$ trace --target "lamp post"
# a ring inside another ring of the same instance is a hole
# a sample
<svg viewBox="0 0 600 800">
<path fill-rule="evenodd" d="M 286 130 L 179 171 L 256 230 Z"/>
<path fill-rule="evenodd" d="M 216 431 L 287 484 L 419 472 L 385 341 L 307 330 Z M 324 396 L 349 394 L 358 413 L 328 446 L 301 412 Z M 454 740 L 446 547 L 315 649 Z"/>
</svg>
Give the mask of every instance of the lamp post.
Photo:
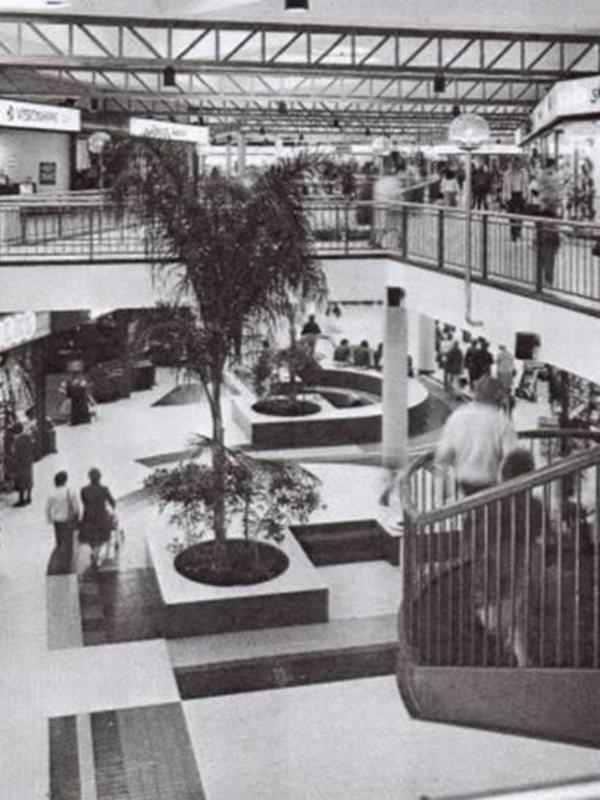
<svg viewBox="0 0 600 800">
<path fill-rule="evenodd" d="M 472 233 L 471 229 L 472 217 L 472 154 L 485 142 L 489 140 L 490 135 L 489 126 L 485 119 L 478 115 L 465 113 L 457 116 L 449 126 L 448 135 L 449 141 L 457 145 L 466 155 L 465 199 L 466 205 L 465 215 L 466 221 L 465 306 L 465 319 L 469 325 L 479 326 L 484 323 L 472 319 L 472 293 L 471 289 L 472 257 Z"/>
<path fill-rule="evenodd" d="M 99 156 L 99 189 L 104 190 L 104 174 L 105 170 L 103 153 L 105 147 L 111 139 L 111 135 L 104 131 L 95 131 L 88 137 L 88 148 L 90 152 Z"/>
</svg>

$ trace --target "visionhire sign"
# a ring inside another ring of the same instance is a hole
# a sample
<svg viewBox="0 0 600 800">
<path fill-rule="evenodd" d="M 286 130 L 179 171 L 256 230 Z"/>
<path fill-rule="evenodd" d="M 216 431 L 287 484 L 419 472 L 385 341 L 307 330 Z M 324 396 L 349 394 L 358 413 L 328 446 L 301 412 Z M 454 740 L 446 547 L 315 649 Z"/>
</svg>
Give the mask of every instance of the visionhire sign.
<svg viewBox="0 0 600 800">
<path fill-rule="evenodd" d="M 198 144 L 208 144 L 209 140 L 209 132 L 206 126 L 191 125 L 151 119 L 132 117 L 129 121 L 129 133 L 133 136 L 187 142 Z"/>
<path fill-rule="evenodd" d="M 51 130 L 71 132 L 81 131 L 81 113 L 79 109 L 69 108 L 60 106 L 46 105 L 0 99 L 0 127 Z"/>
</svg>

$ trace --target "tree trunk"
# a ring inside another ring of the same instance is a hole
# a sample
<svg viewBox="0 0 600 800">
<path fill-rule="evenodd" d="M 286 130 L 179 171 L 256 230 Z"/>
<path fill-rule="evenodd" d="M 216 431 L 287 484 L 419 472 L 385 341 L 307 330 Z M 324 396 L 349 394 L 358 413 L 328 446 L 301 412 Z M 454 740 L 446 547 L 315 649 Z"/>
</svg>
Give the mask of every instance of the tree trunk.
<svg viewBox="0 0 600 800">
<path fill-rule="evenodd" d="M 214 473 L 217 497 L 214 508 L 214 534 L 217 541 L 224 543 L 226 539 L 225 520 L 225 456 L 224 433 L 221 404 L 221 385 L 215 384 L 213 390 L 212 419 L 213 430 L 212 443 L 212 466 Z"/>
<path fill-rule="evenodd" d="M 290 384 L 290 397 L 294 404 L 297 400 L 296 381 L 296 373 L 294 361 L 296 350 L 296 335 L 295 312 L 293 308 L 291 308 L 288 314 L 290 345 L 290 357 L 288 360 L 288 373 Z"/>
</svg>

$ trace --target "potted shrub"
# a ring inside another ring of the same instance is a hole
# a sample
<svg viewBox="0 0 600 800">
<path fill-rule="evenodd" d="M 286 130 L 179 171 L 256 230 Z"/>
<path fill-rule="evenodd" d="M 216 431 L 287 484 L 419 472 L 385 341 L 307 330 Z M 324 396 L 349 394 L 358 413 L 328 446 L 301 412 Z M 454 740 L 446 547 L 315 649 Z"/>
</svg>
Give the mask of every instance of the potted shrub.
<svg viewBox="0 0 600 800">
<path fill-rule="evenodd" d="M 253 405 L 253 409 L 261 413 L 279 416 L 300 416 L 317 413 L 321 408 L 317 403 L 302 396 L 307 387 L 317 384 L 321 368 L 318 362 L 301 341 L 272 354 L 270 360 L 263 356 L 258 358 L 255 364 L 253 375 L 255 390 L 260 399 Z M 281 380 L 282 368 L 286 377 L 285 381 Z"/>
<path fill-rule="evenodd" d="M 183 538 L 174 539 L 171 548 L 175 555 L 175 569 L 190 580 L 217 585 L 238 585 L 258 583 L 276 577 L 288 567 L 288 559 L 283 551 L 270 545 L 269 541 L 280 542 L 288 525 L 294 522 L 306 522 L 312 512 L 319 504 L 318 480 L 295 463 L 257 460 L 240 451 L 225 450 L 224 483 L 210 464 L 201 462 L 201 447 L 196 457 L 182 462 L 174 468 L 156 470 L 145 480 L 145 488 L 158 500 L 161 510 L 169 509 L 171 521 L 183 531 Z M 215 520 L 223 501 L 227 530 L 237 534 L 225 543 L 215 538 L 206 541 L 206 534 L 215 530 Z"/>
</svg>

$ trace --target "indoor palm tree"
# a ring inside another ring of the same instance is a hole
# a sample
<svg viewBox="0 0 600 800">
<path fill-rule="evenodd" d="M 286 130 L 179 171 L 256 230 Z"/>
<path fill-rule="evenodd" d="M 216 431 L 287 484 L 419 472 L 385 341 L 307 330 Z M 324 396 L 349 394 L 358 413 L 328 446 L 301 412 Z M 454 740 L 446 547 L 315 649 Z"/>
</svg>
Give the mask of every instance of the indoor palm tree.
<svg viewBox="0 0 600 800">
<path fill-rule="evenodd" d="M 214 483 L 212 521 L 216 541 L 226 541 L 226 455 L 222 410 L 222 394 L 227 366 L 232 354 L 239 351 L 243 332 L 261 323 L 273 324 L 282 315 L 288 316 L 296 299 L 318 298 L 325 293 L 325 277 L 313 253 L 311 231 L 303 205 L 302 178 L 306 171 L 318 168 L 318 162 L 308 156 L 280 162 L 246 181 L 215 172 L 194 177 L 187 146 L 165 141 L 124 139 L 116 142 L 107 156 L 107 168 L 113 176 L 112 195 L 122 209 L 134 210 L 145 232 L 149 253 L 158 270 L 176 280 L 179 302 L 193 309 L 190 316 L 174 315 L 173 322 L 185 347 L 187 368 L 197 375 L 207 397 L 212 421 L 211 472 Z"/>
</svg>

